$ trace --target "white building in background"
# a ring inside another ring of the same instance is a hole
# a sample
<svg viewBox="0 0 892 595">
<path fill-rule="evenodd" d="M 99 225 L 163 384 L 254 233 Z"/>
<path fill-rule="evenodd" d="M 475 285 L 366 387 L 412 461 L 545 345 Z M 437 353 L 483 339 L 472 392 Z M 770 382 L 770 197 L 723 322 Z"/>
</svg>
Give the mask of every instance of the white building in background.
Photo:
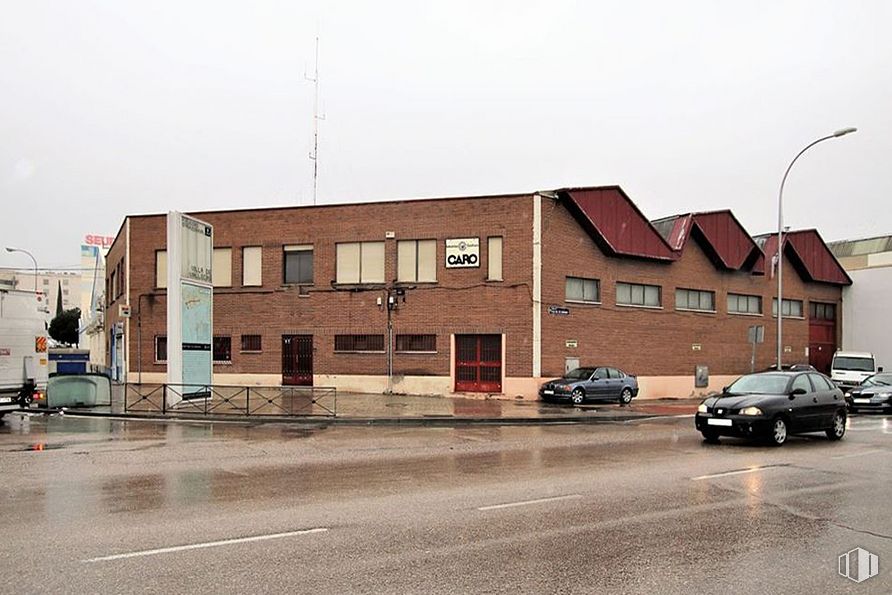
<svg viewBox="0 0 892 595">
<path fill-rule="evenodd" d="M 47 325 L 56 315 L 58 300 L 61 295 L 62 309 L 69 309 L 81 306 L 81 278 L 80 271 L 72 270 L 46 271 L 38 270 L 36 277 L 36 289 L 45 296 L 46 309 L 45 314 L 45 321 Z M 16 289 L 32 292 L 35 288 L 35 274 L 33 269 L 23 269 L 21 270 L 7 270 L 0 273 L 0 278 L 11 284 Z"/>
<path fill-rule="evenodd" d="M 844 350 L 865 351 L 875 354 L 878 365 L 892 372 L 892 318 L 888 307 L 892 293 L 892 235 L 864 239 L 833 242 L 828 244 L 831 250 L 852 279 L 854 284 L 843 289 L 843 329 L 842 344 Z"/>
</svg>

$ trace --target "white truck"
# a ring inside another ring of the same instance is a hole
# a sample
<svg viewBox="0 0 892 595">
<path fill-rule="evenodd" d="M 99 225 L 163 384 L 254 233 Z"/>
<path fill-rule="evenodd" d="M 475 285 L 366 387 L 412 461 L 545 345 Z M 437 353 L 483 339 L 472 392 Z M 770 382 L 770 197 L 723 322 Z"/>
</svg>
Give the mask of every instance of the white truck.
<svg viewBox="0 0 892 595">
<path fill-rule="evenodd" d="M 48 377 L 47 333 L 44 314 L 46 310 L 43 294 L 12 289 L 0 289 L 0 417 L 11 411 L 30 407 L 33 402 L 45 400 Z"/>
<path fill-rule="evenodd" d="M 860 385 L 868 377 L 883 371 L 883 367 L 878 367 L 874 355 L 867 352 L 838 351 L 834 354 L 831 366 L 831 380 L 844 390 L 850 389 Z"/>
</svg>

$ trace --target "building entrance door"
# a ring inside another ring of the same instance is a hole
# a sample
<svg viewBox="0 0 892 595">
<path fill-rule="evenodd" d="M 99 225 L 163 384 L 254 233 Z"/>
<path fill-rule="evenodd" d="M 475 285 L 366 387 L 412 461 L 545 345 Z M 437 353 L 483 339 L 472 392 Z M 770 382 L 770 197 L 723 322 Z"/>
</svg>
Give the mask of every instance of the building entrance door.
<svg viewBox="0 0 892 595">
<path fill-rule="evenodd" d="M 809 364 L 822 373 L 829 375 L 833 356 L 836 349 L 836 308 L 834 304 L 827 304 L 810 302 L 809 329 Z"/>
<path fill-rule="evenodd" d="M 313 335 L 282 335 L 282 384 L 296 386 L 313 386 Z"/>
<path fill-rule="evenodd" d="M 502 335 L 456 335 L 455 339 L 456 349 L 455 362 L 456 372 L 455 391 L 460 392 L 479 392 L 502 393 Z"/>
</svg>

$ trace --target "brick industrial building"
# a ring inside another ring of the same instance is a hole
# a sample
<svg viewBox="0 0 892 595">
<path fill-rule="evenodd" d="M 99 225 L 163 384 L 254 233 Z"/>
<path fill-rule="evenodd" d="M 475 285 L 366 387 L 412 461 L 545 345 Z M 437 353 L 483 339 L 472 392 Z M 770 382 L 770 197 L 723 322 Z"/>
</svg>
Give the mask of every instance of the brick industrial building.
<svg viewBox="0 0 892 595">
<path fill-rule="evenodd" d="M 392 391 L 425 394 L 474 392 L 534 398 L 539 382 L 575 365 L 608 364 L 639 376 L 643 396 L 693 394 L 695 366 L 708 366 L 711 390 L 751 367 L 750 325 L 765 325 L 765 342 L 756 348 L 756 368 L 772 365 L 775 355 L 772 262 L 777 238 L 751 238 L 730 211 L 687 214 L 650 223 L 619 186 L 609 186 L 511 195 L 193 213 L 214 226 L 214 375 L 216 384 L 312 384 L 368 392 Z M 110 363 L 121 381 L 164 382 L 166 367 L 166 215 L 127 216 L 107 257 L 107 293 Z M 852 283 L 815 230 L 792 232 L 785 243 L 784 341 L 785 363 L 811 362 L 822 368 L 841 336 L 841 287 Z"/>
</svg>

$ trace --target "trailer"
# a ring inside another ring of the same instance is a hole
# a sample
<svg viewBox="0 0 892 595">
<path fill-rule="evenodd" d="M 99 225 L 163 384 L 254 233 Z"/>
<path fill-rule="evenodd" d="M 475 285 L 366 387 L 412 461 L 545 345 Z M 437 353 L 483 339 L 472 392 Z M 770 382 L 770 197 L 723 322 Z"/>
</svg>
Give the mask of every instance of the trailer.
<svg viewBox="0 0 892 595">
<path fill-rule="evenodd" d="M 46 303 L 43 293 L 0 288 L 0 417 L 7 413 L 41 403 L 45 398 L 48 376 L 47 332 L 45 324 Z"/>
</svg>

